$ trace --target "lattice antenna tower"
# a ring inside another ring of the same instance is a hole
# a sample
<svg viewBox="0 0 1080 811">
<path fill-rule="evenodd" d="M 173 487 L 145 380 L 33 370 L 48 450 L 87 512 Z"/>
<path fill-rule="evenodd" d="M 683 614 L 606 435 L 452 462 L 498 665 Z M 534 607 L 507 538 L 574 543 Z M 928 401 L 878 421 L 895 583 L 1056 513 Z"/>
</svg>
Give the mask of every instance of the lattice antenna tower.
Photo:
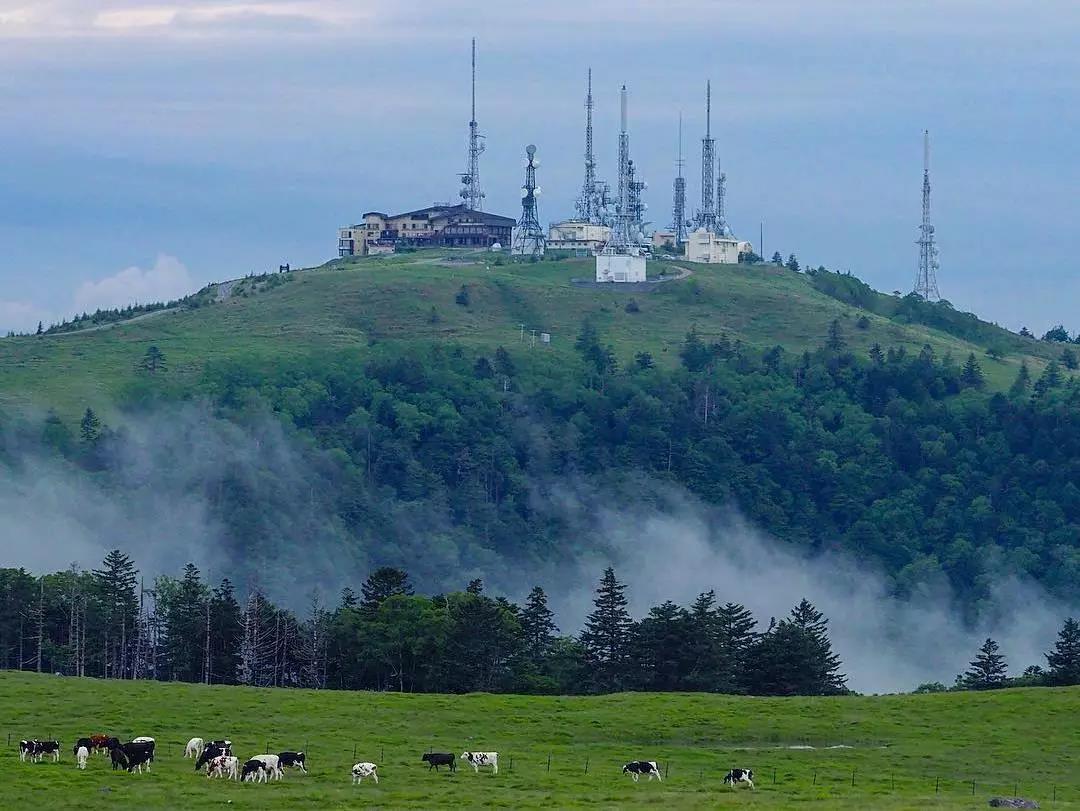
<svg viewBox="0 0 1080 811">
<path fill-rule="evenodd" d="M 695 225 L 715 233 L 717 228 L 714 189 L 715 141 L 711 135 L 711 81 L 707 81 L 706 96 L 706 129 L 705 136 L 702 140 L 702 197 L 701 208 L 697 215 Z"/>
<path fill-rule="evenodd" d="M 472 47 L 471 118 L 469 124 L 469 139 L 466 171 L 460 175 L 462 186 L 460 195 L 467 209 L 481 212 L 485 195 L 480 186 L 479 157 L 485 151 L 484 136 L 479 133 L 476 117 L 476 41 L 473 37 Z"/>
<path fill-rule="evenodd" d="M 677 175 L 674 182 L 673 213 L 671 229 L 674 235 L 674 242 L 676 247 L 683 245 L 687 240 L 685 209 L 686 183 L 683 173 L 684 162 L 682 151 L 682 116 L 681 111 L 679 117 L 678 140 Z"/>
<path fill-rule="evenodd" d="M 593 110 L 594 106 L 591 85 L 592 71 L 589 67 L 587 81 L 587 93 L 585 101 L 586 118 L 584 180 L 581 194 L 575 206 L 581 220 L 592 223 L 597 221 L 599 217 L 597 194 L 596 167 L 593 142 Z"/>
<path fill-rule="evenodd" d="M 627 109 L 628 99 L 625 83 L 620 90 L 620 130 L 618 140 L 618 173 L 616 205 L 610 238 L 607 247 L 620 251 L 628 250 L 633 240 L 631 230 L 631 201 L 632 167 L 629 155 L 629 142 Z"/>
<path fill-rule="evenodd" d="M 914 291 L 927 301 L 935 301 L 940 299 L 937 281 L 938 257 L 934 226 L 931 222 L 931 188 L 929 176 L 930 145 L 928 131 L 924 131 L 924 166 L 922 196 L 922 219 L 920 227 L 919 250 L 919 265 L 916 277 Z"/>
<path fill-rule="evenodd" d="M 536 168 L 539 164 L 535 145 L 530 144 L 526 148 L 526 159 L 525 164 L 526 174 L 525 183 L 521 190 L 522 198 L 522 216 L 515 231 L 511 254 L 538 258 L 544 255 L 546 239 L 538 217 L 537 198 L 541 191 L 536 183 Z"/>
<path fill-rule="evenodd" d="M 732 232 L 726 220 L 726 173 L 721 171 L 718 178 L 717 189 L 717 214 L 716 218 L 717 226 L 717 233 L 722 236 L 730 236 Z"/>
</svg>

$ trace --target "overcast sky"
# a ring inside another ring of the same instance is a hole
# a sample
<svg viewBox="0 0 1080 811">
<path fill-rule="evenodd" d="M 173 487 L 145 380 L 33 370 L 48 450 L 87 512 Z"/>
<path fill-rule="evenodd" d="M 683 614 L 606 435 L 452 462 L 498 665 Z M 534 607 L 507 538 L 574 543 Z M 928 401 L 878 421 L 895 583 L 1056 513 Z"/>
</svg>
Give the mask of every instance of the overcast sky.
<svg viewBox="0 0 1080 811">
<path fill-rule="evenodd" d="M 584 72 L 593 67 L 599 173 L 612 179 L 619 84 L 631 88 L 631 152 L 649 186 L 646 198 L 657 226 L 669 224 L 678 112 L 684 112 L 689 199 L 698 201 L 705 78 L 712 78 L 718 160 L 728 176 L 728 214 L 736 233 L 757 243 L 759 222 L 765 222 L 765 251 L 796 252 L 802 261 L 853 271 L 881 290 L 910 290 L 917 261 L 922 129 L 931 129 L 935 216 L 941 252 L 940 292 L 957 306 L 1014 328 L 1080 327 L 1076 244 L 1080 181 L 1080 4 L 1069 0 L 1026 3 L 995 0 L 717 0 L 380 3 L 358 0 L 0 0 L 0 330 L 26 329 L 79 310 L 173 297 L 210 281 L 273 267 L 319 263 L 336 254 L 336 229 L 371 209 L 400 210 L 455 198 L 464 162 L 468 115 L 468 38 L 479 38 L 478 120 L 489 142 L 480 166 L 489 210 L 517 216 L 524 144 L 539 146 L 542 221 L 568 216 L 581 182 Z"/>
</svg>

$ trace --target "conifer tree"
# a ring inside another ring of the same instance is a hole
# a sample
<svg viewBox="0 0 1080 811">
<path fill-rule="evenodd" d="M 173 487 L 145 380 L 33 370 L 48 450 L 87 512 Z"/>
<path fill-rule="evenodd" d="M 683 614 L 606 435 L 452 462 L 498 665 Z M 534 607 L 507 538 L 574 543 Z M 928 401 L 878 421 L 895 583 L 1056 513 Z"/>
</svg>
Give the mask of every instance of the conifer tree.
<svg viewBox="0 0 1080 811">
<path fill-rule="evenodd" d="M 875 342 L 871 347 L 869 351 L 869 356 L 873 363 L 878 366 L 883 365 L 885 358 L 881 345 Z"/>
<path fill-rule="evenodd" d="M 106 555 L 100 568 L 91 572 L 97 599 L 102 611 L 102 628 L 105 638 L 103 646 L 99 648 L 105 651 L 104 674 L 114 677 L 124 677 L 129 669 L 129 647 L 136 637 L 134 631 L 138 608 L 136 589 L 138 581 L 138 572 L 131 558 L 115 548 Z"/>
<path fill-rule="evenodd" d="M 559 630 L 553 619 L 554 615 L 548 606 L 546 594 L 541 587 L 537 586 L 532 589 L 520 614 L 519 619 L 523 637 L 524 651 L 527 657 L 535 663 L 539 663 L 550 651 L 555 635 Z"/>
<path fill-rule="evenodd" d="M 846 676 L 840 672 L 841 663 L 839 657 L 833 653 L 828 635 L 828 620 L 804 597 L 791 613 L 791 623 L 797 628 L 806 632 L 813 641 L 813 656 L 810 663 L 811 669 L 810 677 L 814 692 L 811 694 L 833 694 L 843 692 L 846 688 Z"/>
<path fill-rule="evenodd" d="M 1036 395 L 1041 397 L 1051 390 L 1060 386 L 1062 382 L 1062 377 L 1060 367 L 1056 361 L 1051 360 L 1047 365 L 1035 384 L 1034 389 Z"/>
<path fill-rule="evenodd" d="M 969 668 L 960 680 L 961 684 L 968 689 L 977 690 L 994 689 L 1003 687 L 1006 681 L 1007 667 L 1005 657 L 999 653 L 999 645 L 992 639 L 988 637 L 981 647 L 976 657 L 970 664 Z"/>
<path fill-rule="evenodd" d="M 1049 682 L 1056 686 L 1065 686 L 1080 685 L 1080 622 L 1073 618 L 1068 618 L 1059 632 L 1057 640 L 1052 651 L 1046 654 Z"/>
<path fill-rule="evenodd" d="M 1021 365 L 1016 378 L 1010 388 L 1010 396 L 1016 399 L 1022 398 L 1027 395 L 1030 384 L 1031 375 L 1025 359 L 1021 361 Z"/>
<path fill-rule="evenodd" d="M 167 367 L 165 356 L 161 350 L 155 345 L 151 345 L 147 349 L 139 364 L 140 369 L 152 375 L 160 371 L 164 371 Z"/>
<path fill-rule="evenodd" d="M 826 346 L 829 350 L 838 352 L 846 346 L 846 341 L 843 335 L 839 319 L 833 319 L 829 326 L 827 341 Z"/>
<path fill-rule="evenodd" d="M 756 621 L 749 610 L 743 604 L 728 602 L 715 610 L 719 632 L 722 669 L 718 675 L 717 691 L 728 693 L 744 692 L 745 686 L 747 659 L 748 653 L 754 642 Z"/>
<path fill-rule="evenodd" d="M 624 684 L 627 676 L 626 663 L 628 651 L 628 642 L 632 621 L 627 609 L 628 601 L 625 595 L 626 586 L 617 580 L 613 568 L 609 567 L 604 571 L 594 599 L 594 611 L 588 615 L 581 639 L 593 670 L 593 678 L 596 688 L 602 691 L 614 691 Z"/>
<path fill-rule="evenodd" d="M 80 437 L 83 442 L 87 444 L 93 443 L 100 437 L 101 429 L 101 424 L 99 419 L 93 410 L 88 407 L 85 411 L 80 423 Z"/>
<path fill-rule="evenodd" d="M 214 591 L 210 603 L 211 629 L 211 672 L 209 682 L 214 683 L 237 684 L 240 661 L 240 652 L 242 637 L 242 612 L 234 592 L 234 587 L 229 579 L 225 577 Z"/>
<path fill-rule="evenodd" d="M 406 571 L 399 568 L 384 566 L 373 571 L 361 586 L 361 599 L 359 605 L 361 612 L 369 616 L 373 615 L 384 601 L 394 595 L 410 595 L 414 593 Z M 355 595 L 348 589 L 348 595 L 343 591 L 343 607 L 352 607 L 344 604 L 350 599 L 355 605 Z"/>
<path fill-rule="evenodd" d="M 963 366 L 961 373 L 961 382 L 965 387 L 972 388 L 982 388 L 985 381 L 981 368 L 973 352 L 969 355 Z"/>
</svg>

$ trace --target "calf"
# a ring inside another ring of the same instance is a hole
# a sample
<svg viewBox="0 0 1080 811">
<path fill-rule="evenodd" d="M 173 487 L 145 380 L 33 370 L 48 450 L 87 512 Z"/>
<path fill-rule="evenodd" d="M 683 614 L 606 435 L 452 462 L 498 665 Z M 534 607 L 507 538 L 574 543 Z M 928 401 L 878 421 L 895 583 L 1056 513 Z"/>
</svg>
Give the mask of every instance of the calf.
<svg viewBox="0 0 1080 811">
<path fill-rule="evenodd" d="M 282 770 L 289 767 L 299 768 L 302 772 L 306 773 L 306 757 L 304 752 L 293 752 L 288 751 L 279 753 L 279 768 Z"/>
<path fill-rule="evenodd" d="M 195 767 L 195 771 L 200 770 L 203 766 L 214 758 L 223 755 L 232 756 L 231 741 L 225 740 L 207 742 L 202 751 L 196 760 Z"/>
<path fill-rule="evenodd" d="M 474 768 L 474 772 L 478 773 L 481 767 L 491 766 L 494 774 L 498 773 L 498 752 L 467 752 L 461 754 L 461 759 L 471 764 Z"/>
<path fill-rule="evenodd" d="M 80 745 L 76 753 L 77 767 L 81 770 L 85 770 L 90 752 L 89 747 Z"/>
<path fill-rule="evenodd" d="M 109 748 L 112 767 L 114 771 L 120 768 L 127 769 L 128 767 L 128 759 L 122 747 L 118 744 Z"/>
<path fill-rule="evenodd" d="M 266 765 L 262 760 L 252 759 L 245 762 L 242 769 L 241 782 L 266 782 Z"/>
<path fill-rule="evenodd" d="M 429 772 L 432 768 L 438 771 L 440 765 L 447 765 L 452 773 L 456 771 L 455 756 L 451 753 L 427 753 L 422 756 L 422 762 L 429 762 Z"/>
<path fill-rule="evenodd" d="M 280 780 L 282 777 L 282 773 L 279 756 L 275 754 L 254 755 L 250 760 L 258 760 L 264 763 L 270 779 Z"/>
<path fill-rule="evenodd" d="M 658 769 L 656 762 L 650 761 L 633 761 L 624 765 L 623 770 L 623 774 L 630 774 L 634 782 L 638 782 L 640 776 L 647 775 L 650 781 L 654 778 L 662 782 L 662 778 Z"/>
<path fill-rule="evenodd" d="M 204 748 L 204 742 L 202 738 L 198 737 L 194 737 L 190 739 L 185 748 L 184 757 L 198 759 Z"/>
<path fill-rule="evenodd" d="M 235 780 L 239 779 L 239 762 L 237 757 L 221 755 L 214 758 L 207 766 L 207 777 L 224 777 Z"/>
<path fill-rule="evenodd" d="M 753 771 L 750 769 L 732 768 L 725 776 L 723 780 L 725 784 L 730 785 L 733 789 L 737 787 L 737 784 L 744 784 L 748 785 L 750 789 L 754 789 L 753 778 Z"/>
<path fill-rule="evenodd" d="M 77 756 L 78 749 L 85 747 L 88 751 L 93 750 L 94 746 L 93 742 L 91 738 L 83 737 L 85 738 L 79 738 L 73 747 L 73 755 Z"/>
<path fill-rule="evenodd" d="M 351 770 L 352 778 L 353 785 L 360 783 L 363 779 L 371 777 L 377 785 L 379 783 L 376 764 L 368 762 L 355 763 Z"/>
</svg>

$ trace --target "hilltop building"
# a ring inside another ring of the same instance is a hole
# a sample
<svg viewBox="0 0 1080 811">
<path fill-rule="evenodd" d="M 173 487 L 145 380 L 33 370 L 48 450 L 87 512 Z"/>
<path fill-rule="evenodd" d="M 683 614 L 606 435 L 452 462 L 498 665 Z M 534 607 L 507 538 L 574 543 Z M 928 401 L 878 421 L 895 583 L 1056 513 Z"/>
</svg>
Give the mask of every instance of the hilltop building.
<svg viewBox="0 0 1080 811">
<path fill-rule="evenodd" d="M 688 234 L 683 254 L 685 259 L 692 262 L 707 263 L 720 263 L 735 264 L 739 262 L 740 254 L 749 253 L 753 250 L 752 244 L 729 236 L 721 235 L 703 228 L 698 228 Z"/>
<path fill-rule="evenodd" d="M 609 226 L 582 220 L 567 220 L 562 222 L 552 223 L 549 228 L 547 246 L 548 250 L 568 250 L 582 256 L 591 255 L 603 248 L 610 238 L 611 230 Z"/>
<path fill-rule="evenodd" d="M 399 246 L 424 247 L 459 247 L 479 249 L 489 249 L 493 244 L 510 245 L 511 233 L 516 221 L 512 218 L 470 209 L 465 205 L 436 204 L 425 208 L 394 215 L 375 211 L 364 213 L 362 223 L 343 227 L 339 231 L 339 256 L 363 256 L 388 251 Z"/>
</svg>

